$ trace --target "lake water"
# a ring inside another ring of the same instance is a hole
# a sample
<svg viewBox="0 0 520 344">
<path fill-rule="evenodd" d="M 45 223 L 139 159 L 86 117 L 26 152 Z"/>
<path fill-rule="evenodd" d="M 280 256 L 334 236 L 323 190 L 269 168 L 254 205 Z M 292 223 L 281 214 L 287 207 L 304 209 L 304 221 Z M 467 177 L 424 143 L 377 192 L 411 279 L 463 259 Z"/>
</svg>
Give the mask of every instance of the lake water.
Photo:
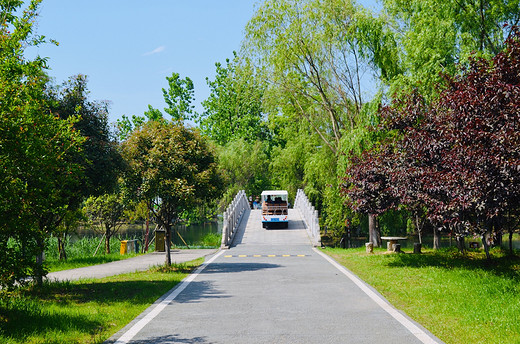
<svg viewBox="0 0 520 344">
<path fill-rule="evenodd" d="M 209 233 L 222 234 L 222 221 L 214 222 L 209 222 L 197 224 L 192 224 L 188 226 L 182 225 L 177 226 L 177 230 L 180 235 L 188 245 L 196 245 L 203 237 Z M 113 236 L 122 240 L 129 239 L 138 239 L 144 241 L 146 230 L 145 223 L 139 224 L 123 225 L 119 231 Z M 81 229 L 72 237 L 73 241 L 86 236 L 97 236 L 99 237 L 103 234 L 87 229 Z M 151 240 L 154 236 L 156 225 L 150 222 L 149 229 L 149 239 Z M 174 245 L 184 246 L 184 243 L 178 235 L 172 239 Z"/>
<path fill-rule="evenodd" d="M 222 220 L 185 226 L 183 225 L 177 226 L 177 230 L 180 235 L 185 240 L 188 245 L 196 245 L 206 234 L 211 233 L 222 234 Z M 140 239 L 143 243 L 146 230 L 144 223 L 124 226 L 115 236 L 121 239 Z M 408 240 L 399 241 L 403 248 L 413 249 L 413 244 L 419 241 L 417 236 L 408 236 Z M 351 238 L 350 247 L 364 247 L 368 239 L 366 238 Z M 100 234 L 90 230 L 78 231 L 78 235 L 73 237 L 73 240 L 85 236 L 100 236 Z M 455 237 L 451 242 L 449 237 L 441 237 L 441 247 L 456 246 Z M 422 239 L 423 247 L 433 247 L 433 236 L 426 236 Z M 520 234 L 514 234 L 513 239 L 513 247 L 520 250 Z M 482 244 L 480 239 L 466 238 L 466 248 L 472 242 L 478 242 L 480 248 Z M 175 245 L 184 246 L 184 244 L 178 235 L 172 240 Z M 504 235 L 502 246 L 507 249 L 509 246 L 508 235 Z M 153 237 L 155 228 L 155 224 L 150 224 L 149 235 L 150 241 Z M 386 240 L 383 240 L 383 246 L 386 247 Z"/>
</svg>

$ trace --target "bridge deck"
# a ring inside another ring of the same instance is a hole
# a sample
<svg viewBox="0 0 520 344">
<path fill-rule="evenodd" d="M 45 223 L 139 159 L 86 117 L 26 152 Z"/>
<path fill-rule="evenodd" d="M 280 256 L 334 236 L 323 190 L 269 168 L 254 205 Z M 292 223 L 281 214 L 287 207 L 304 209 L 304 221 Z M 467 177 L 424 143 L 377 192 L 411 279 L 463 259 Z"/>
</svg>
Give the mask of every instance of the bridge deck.
<svg viewBox="0 0 520 344">
<path fill-rule="evenodd" d="M 248 221 L 243 221 L 237 233 L 233 244 L 234 248 L 246 249 L 255 246 L 276 246 L 280 245 L 287 246 L 310 246 L 311 242 L 308 236 L 303 222 L 297 210 L 289 209 L 289 225 L 287 229 L 268 229 L 262 228 L 261 221 L 261 210 L 250 210 L 246 216 Z"/>
<path fill-rule="evenodd" d="M 128 343 L 400 343 L 422 343 L 419 339 L 369 297 L 354 283 L 313 249 L 298 212 L 291 209 L 289 228 L 266 230 L 261 227 L 259 211 L 247 211 L 233 248 L 223 251 L 193 279 L 191 283 L 152 320 L 141 326 L 136 320 L 114 337 L 112 341 L 125 333 L 131 333 L 133 337 Z M 145 315 L 155 312 L 152 305 L 140 318 L 146 319 Z M 433 343 L 438 341 L 432 340 L 423 342 Z"/>
</svg>

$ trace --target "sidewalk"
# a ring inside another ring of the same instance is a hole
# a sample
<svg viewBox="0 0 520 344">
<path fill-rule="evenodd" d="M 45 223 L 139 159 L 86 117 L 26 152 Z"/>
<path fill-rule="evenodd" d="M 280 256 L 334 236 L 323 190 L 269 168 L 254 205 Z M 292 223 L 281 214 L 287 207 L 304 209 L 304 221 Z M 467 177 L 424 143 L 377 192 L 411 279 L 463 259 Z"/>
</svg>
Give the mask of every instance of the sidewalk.
<svg viewBox="0 0 520 344">
<path fill-rule="evenodd" d="M 164 264 L 165 260 L 165 252 L 153 252 L 144 255 L 118 261 L 103 264 L 80 268 L 49 273 L 46 277 L 47 280 L 54 281 L 69 281 L 92 278 L 102 278 L 104 277 L 147 270 L 151 267 Z M 218 251 L 218 249 L 184 249 L 182 250 L 172 250 L 171 255 L 172 263 L 180 263 L 193 260 L 210 255 Z"/>
</svg>

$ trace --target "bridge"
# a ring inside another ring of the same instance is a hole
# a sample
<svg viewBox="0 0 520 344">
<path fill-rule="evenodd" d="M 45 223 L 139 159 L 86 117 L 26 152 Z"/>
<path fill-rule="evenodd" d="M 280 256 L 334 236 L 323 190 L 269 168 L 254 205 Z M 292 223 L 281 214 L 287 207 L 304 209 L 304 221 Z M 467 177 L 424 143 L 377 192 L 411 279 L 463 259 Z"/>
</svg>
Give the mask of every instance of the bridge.
<svg viewBox="0 0 520 344">
<path fill-rule="evenodd" d="M 295 202 L 296 209 L 289 209 L 289 225 L 287 229 L 263 229 L 261 223 L 261 210 L 250 210 L 244 193 L 239 193 L 225 215 L 222 249 L 208 260 L 196 271 L 106 343 L 332 343 L 442 343 L 438 339 L 393 307 L 378 293 L 316 248 L 319 243 L 314 233 L 317 223 L 309 223 L 316 214 L 302 214 L 302 209 L 307 212 L 315 211 L 310 206 Z"/>
</svg>

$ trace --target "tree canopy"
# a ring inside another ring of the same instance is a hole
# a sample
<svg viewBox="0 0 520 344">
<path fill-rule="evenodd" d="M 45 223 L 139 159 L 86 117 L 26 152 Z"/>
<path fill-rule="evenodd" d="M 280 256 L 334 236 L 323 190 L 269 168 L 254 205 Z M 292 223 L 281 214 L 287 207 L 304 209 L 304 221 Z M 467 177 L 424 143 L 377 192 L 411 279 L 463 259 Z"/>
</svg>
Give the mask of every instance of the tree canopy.
<svg viewBox="0 0 520 344">
<path fill-rule="evenodd" d="M 123 154 L 129 166 L 125 179 L 126 189 L 138 199 L 145 200 L 153 205 L 150 208 L 159 225 L 166 230 L 167 247 L 166 264 L 171 264 L 169 249 L 172 226 L 176 224 L 183 211 L 193 209 L 196 205 L 215 197 L 219 194 L 221 185 L 212 150 L 206 141 L 196 130 L 186 128 L 181 122 L 162 121 L 149 121 L 133 133 L 123 144 Z"/>
</svg>

